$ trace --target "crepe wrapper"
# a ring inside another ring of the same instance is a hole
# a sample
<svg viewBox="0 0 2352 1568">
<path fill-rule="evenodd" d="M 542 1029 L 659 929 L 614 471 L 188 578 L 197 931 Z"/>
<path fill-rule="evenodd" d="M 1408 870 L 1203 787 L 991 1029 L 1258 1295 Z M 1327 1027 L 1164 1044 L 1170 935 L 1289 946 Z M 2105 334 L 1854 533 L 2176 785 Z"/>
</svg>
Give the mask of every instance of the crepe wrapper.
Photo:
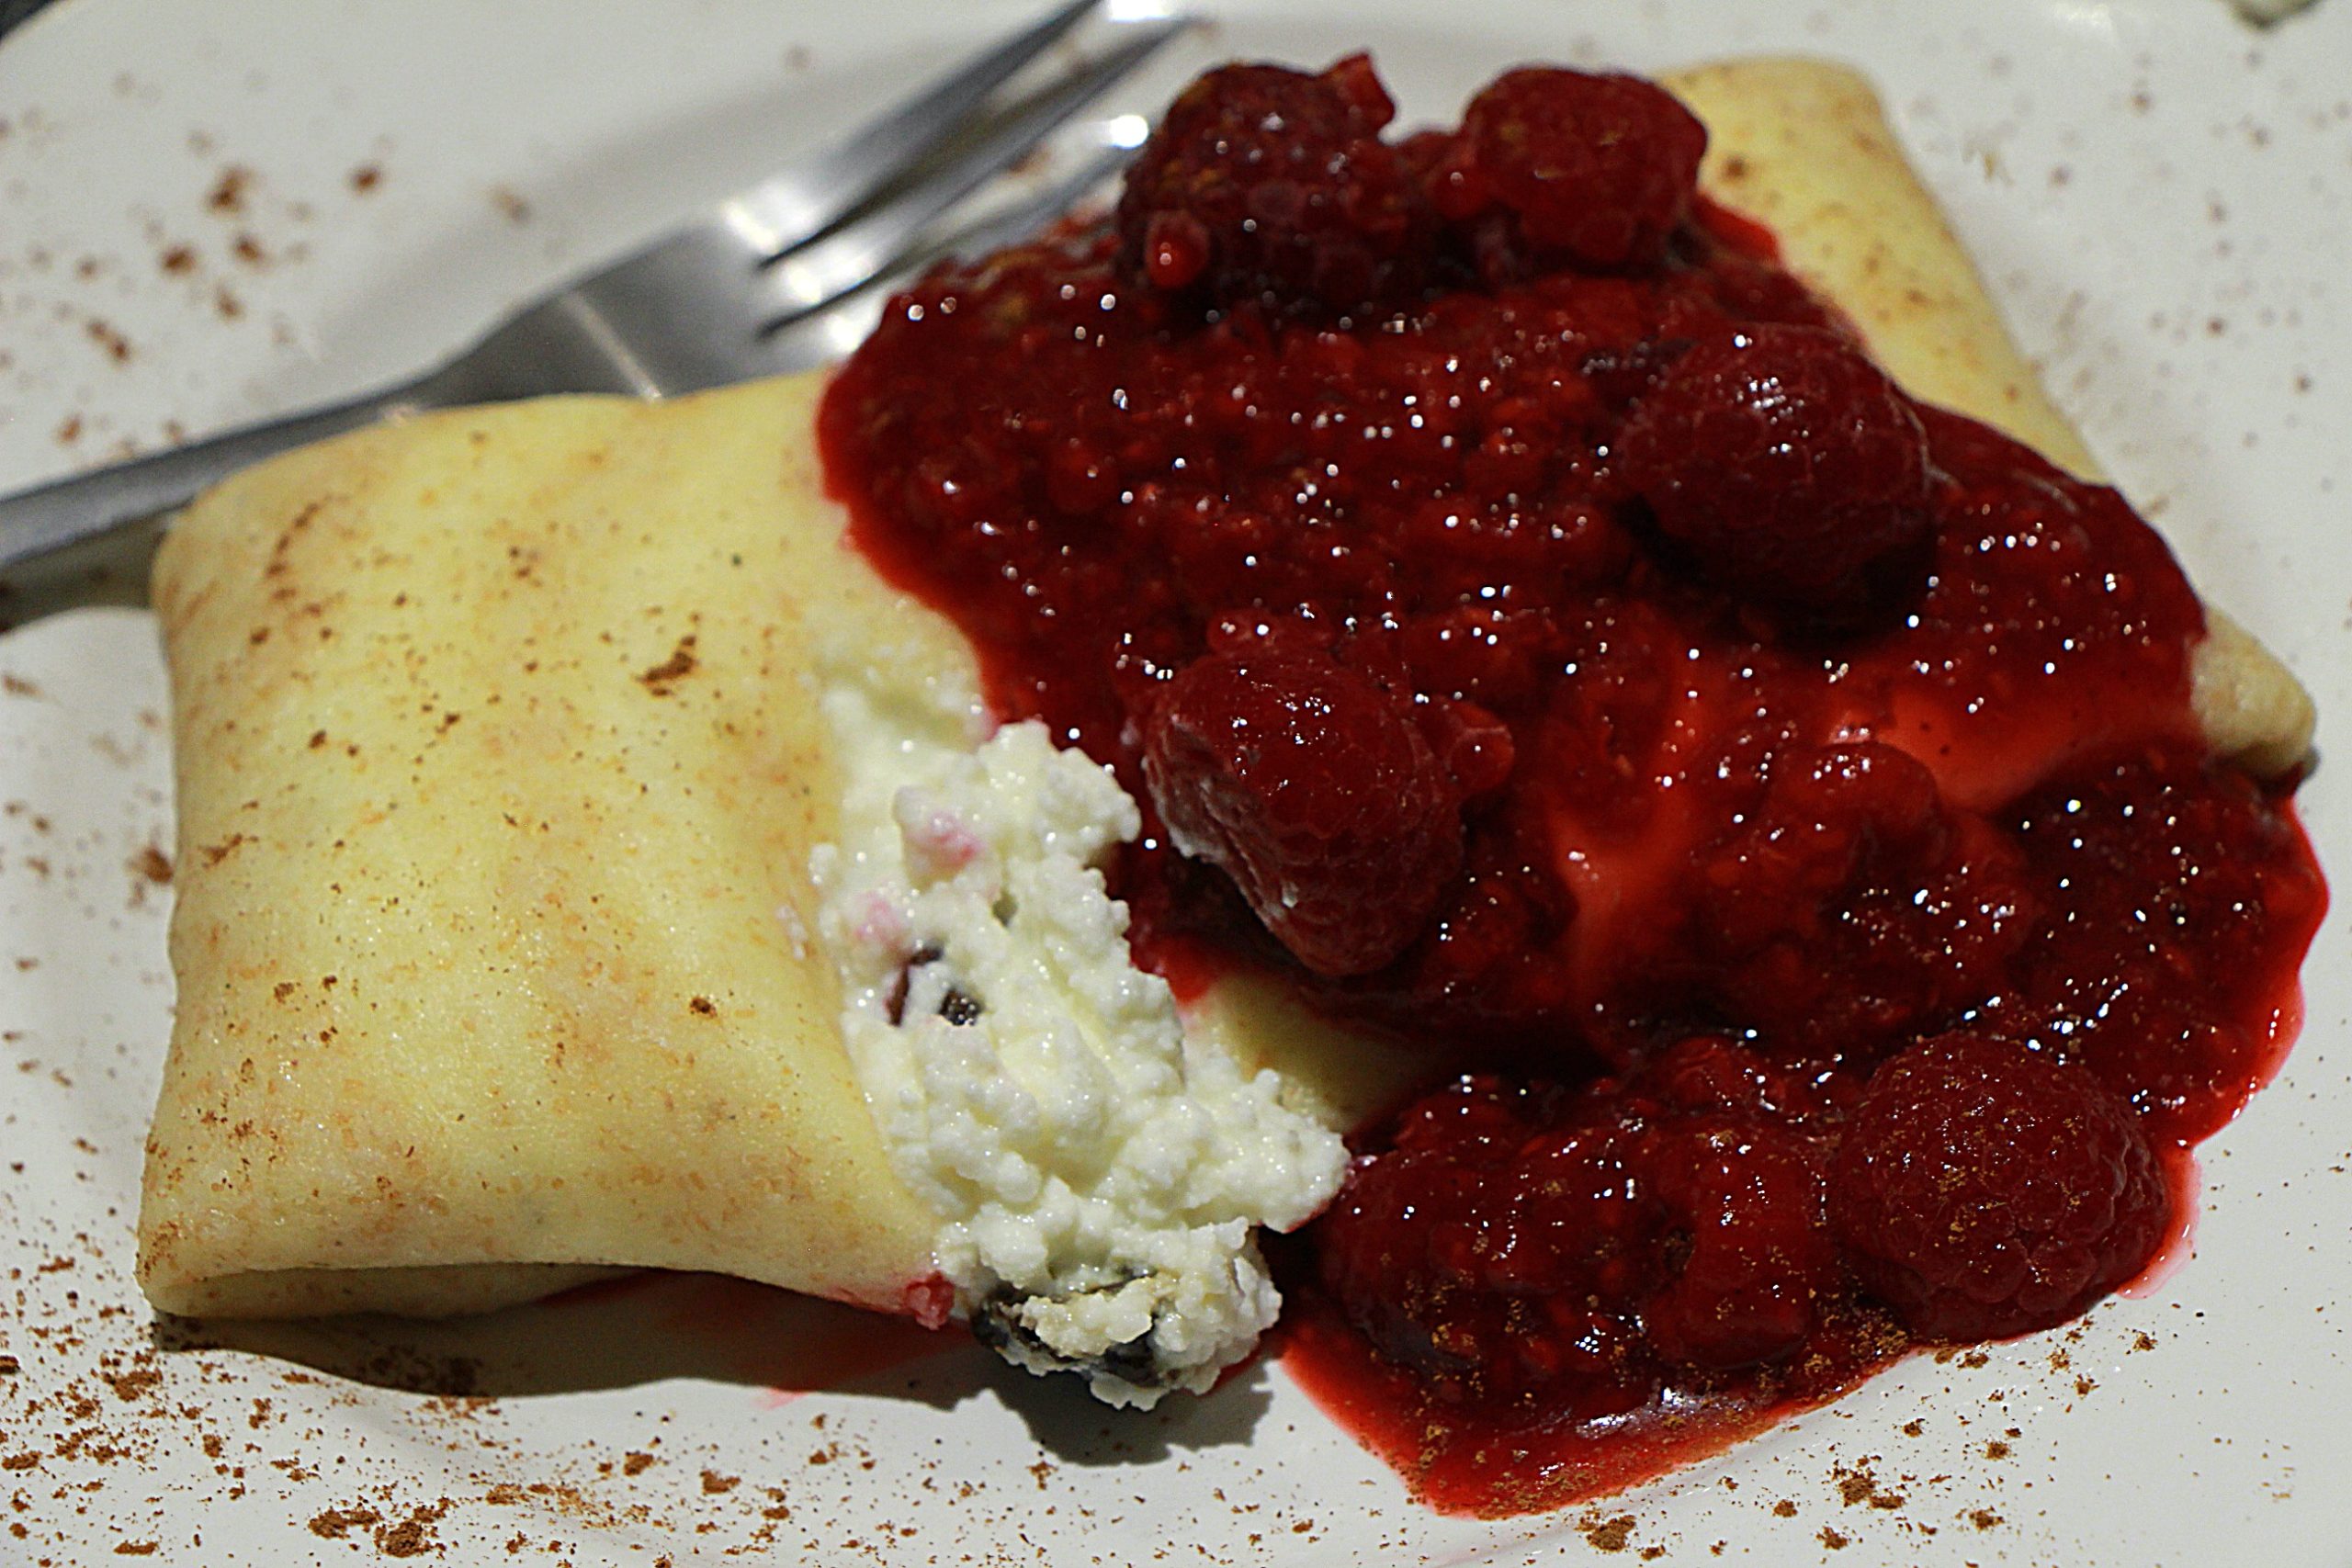
<svg viewBox="0 0 2352 1568">
<path fill-rule="evenodd" d="M 603 1264 L 709 1269 L 888 1308 L 929 1271 L 933 1219 L 895 1181 L 840 1043 L 834 967 L 817 945 L 808 852 L 831 835 L 842 785 L 802 653 L 826 616 L 873 619 L 919 660 L 967 657 L 944 625 L 907 608 L 842 548 L 808 439 L 819 383 L 798 378 L 662 405 L 567 398 L 425 418 L 305 450 L 243 475 L 198 502 L 167 539 L 154 593 L 173 671 L 179 827 L 172 950 L 179 1008 L 145 1176 L 141 1272 L 156 1305 L 184 1314 L 472 1310 L 545 1293 Z"/>
</svg>

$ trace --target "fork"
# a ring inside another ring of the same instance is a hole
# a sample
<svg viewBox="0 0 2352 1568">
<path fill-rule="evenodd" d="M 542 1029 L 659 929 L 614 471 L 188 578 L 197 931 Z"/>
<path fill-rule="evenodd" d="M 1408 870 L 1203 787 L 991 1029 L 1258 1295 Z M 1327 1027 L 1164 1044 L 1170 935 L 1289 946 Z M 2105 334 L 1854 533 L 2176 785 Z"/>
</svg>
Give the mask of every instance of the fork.
<svg viewBox="0 0 2352 1568">
<path fill-rule="evenodd" d="M 1002 107 L 989 107 L 999 88 L 1082 23 L 1102 0 L 1074 0 L 967 61 L 892 110 L 630 254 L 513 311 L 454 358 L 408 381 L 0 498 L 0 567 L 50 590 L 62 564 L 132 552 L 161 532 L 155 519 L 240 468 L 298 446 L 414 412 L 560 392 L 613 392 L 654 399 L 818 365 L 853 347 L 880 309 L 872 283 L 953 252 L 989 247 L 1030 231 L 1110 175 L 1142 141 L 1141 119 L 1125 115 L 1091 127 L 1092 147 L 1075 170 L 966 228 L 940 236 L 938 220 L 1193 24 L 1183 16 L 1111 23 L 1116 42 Z"/>
</svg>

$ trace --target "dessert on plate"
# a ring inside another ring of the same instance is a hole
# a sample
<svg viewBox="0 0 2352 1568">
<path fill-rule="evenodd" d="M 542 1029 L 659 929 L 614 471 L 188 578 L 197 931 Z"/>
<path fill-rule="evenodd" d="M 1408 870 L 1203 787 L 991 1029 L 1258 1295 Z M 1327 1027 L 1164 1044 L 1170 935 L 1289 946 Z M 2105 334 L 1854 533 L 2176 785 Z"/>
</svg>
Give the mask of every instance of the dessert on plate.
<svg viewBox="0 0 2352 1568">
<path fill-rule="evenodd" d="M 436 415 L 295 453 L 219 488 L 177 522 L 157 570 L 180 770 L 179 1014 L 148 1164 L 141 1275 L 159 1307 L 203 1314 L 477 1311 L 629 1266 L 715 1269 L 944 1323 L 1125 1404 L 1211 1386 L 1292 1303 L 1291 1363 L 1432 1502 L 1510 1512 L 1589 1496 L 1833 1394 L 1905 1349 L 2058 1324 L 2143 1270 L 2183 1218 L 2185 1155 L 2267 1076 L 2294 1027 L 2294 973 L 2324 896 L 2286 799 L 2311 739 L 2309 701 L 2256 640 L 2206 606 L 2043 398 L 1859 81 L 1809 62 L 1743 62 L 1667 81 L 1522 68 L 1479 93 L 1456 129 L 1391 138 L 1388 97 L 1360 56 L 1320 73 L 1227 66 L 1179 97 L 1106 214 L 927 275 L 840 371 L 653 405 L 574 398 Z"/>
</svg>

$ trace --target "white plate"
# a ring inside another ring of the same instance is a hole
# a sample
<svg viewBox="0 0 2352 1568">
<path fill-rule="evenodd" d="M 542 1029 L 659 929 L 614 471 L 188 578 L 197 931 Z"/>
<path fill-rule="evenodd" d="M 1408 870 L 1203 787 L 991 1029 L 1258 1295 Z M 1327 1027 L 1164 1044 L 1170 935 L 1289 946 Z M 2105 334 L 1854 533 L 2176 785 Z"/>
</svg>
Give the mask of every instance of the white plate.
<svg viewBox="0 0 2352 1568">
<path fill-rule="evenodd" d="M 2352 1544 L 2346 1302 L 2352 1301 L 2352 1085 L 2342 1064 L 2352 953 L 2332 920 L 2309 966 L 2309 1032 L 2280 1080 L 2208 1149 L 2199 1255 L 2144 1299 L 2108 1303 L 2071 1331 L 1943 1363 L 1919 1359 L 1833 1407 L 1591 1513 L 1493 1527 L 1427 1515 L 1272 1368 L 1150 1417 L 1116 1416 L 961 1349 L 796 1399 L 772 1391 L 904 1351 L 891 1325 L 713 1281 L 663 1281 L 608 1299 L 447 1327 L 251 1331 L 233 1348 L 153 1350 L 151 1315 L 129 1279 L 139 1150 L 166 1025 L 165 892 L 139 868 L 142 850 L 169 841 L 163 678 L 147 619 L 123 611 L 41 622 L 0 643 L 0 1354 L 1 1562 L 334 1562 L 413 1550 L 459 1562 L 705 1562 L 745 1547 L 848 1562 L 1577 1561 L 1614 1540 L 1667 1561 L 2342 1564 Z M 379 378 L 435 357 L 505 304 L 757 174 L 778 155 L 892 96 L 1022 8 L 976 4 L 943 21 L 911 0 L 792 9 L 767 0 L 519 0 L 68 1 L 0 47 L 0 488 Z M 1320 61 L 1371 44 L 1411 116 L 1441 116 L 1506 62 L 1544 57 L 1653 66 L 1739 51 L 1807 50 L 1864 63 L 2063 400 L 2211 593 L 2263 630 L 2335 716 L 2352 705 L 2352 561 L 2341 536 L 2352 476 L 2352 323 L 2340 287 L 2352 220 L 2352 4 L 2335 0 L 2268 36 L 2245 31 L 2216 0 L 1988 0 L 1972 6 L 1797 0 L 1455 7 L 1353 0 L 1227 7 L 1222 35 L 1132 96 L 1141 108 L 1214 50 Z M 2324 856 L 2344 865 L 2352 797 L 2324 771 L 2302 797 Z M 468 1373 L 487 1401 L 436 1400 L 407 1385 Z"/>
</svg>

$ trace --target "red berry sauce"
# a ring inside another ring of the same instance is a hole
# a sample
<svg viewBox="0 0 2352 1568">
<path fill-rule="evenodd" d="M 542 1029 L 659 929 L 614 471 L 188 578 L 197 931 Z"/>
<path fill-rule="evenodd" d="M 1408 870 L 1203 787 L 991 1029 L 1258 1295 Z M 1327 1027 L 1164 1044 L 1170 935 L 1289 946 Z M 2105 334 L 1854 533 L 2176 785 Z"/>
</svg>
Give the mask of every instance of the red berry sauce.
<svg viewBox="0 0 2352 1568">
<path fill-rule="evenodd" d="M 1422 1048 L 1431 1089 L 1355 1135 L 1356 1165 L 1333 1208 L 1283 1247 L 1290 1365 L 1439 1506 L 1500 1513 L 1562 1505 L 1640 1478 L 1835 1393 L 1910 1348 L 2062 1323 L 2143 1269 L 2180 1218 L 2182 1151 L 2225 1122 L 2275 1067 L 2296 1020 L 2295 973 L 2325 896 L 2284 795 L 2206 755 L 2189 698 L 2201 607 L 2165 546 L 2112 491 L 2070 478 L 2007 437 L 1895 389 L 1835 313 L 1777 265 L 1769 236 L 1695 194 L 1704 130 L 1672 97 L 1636 78 L 1515 70 L 1474 100 L 1460 129 L 1387 140 L 1388 97 L 1361 56 L 1321 73 L 1227 66 L 1189 88 L 1138 160 L 1114 216 L 923 277 L 834 379 L 820 422 L 830 476 L 871 559 L 958 621 L 981 650 L 994 704 L 1111 764 L 1146 806 L 1147 835 L 1114 871 L 1141 960 L 1176 976 L 1271 967 L 1314 1006 Z"/>
</svg>

